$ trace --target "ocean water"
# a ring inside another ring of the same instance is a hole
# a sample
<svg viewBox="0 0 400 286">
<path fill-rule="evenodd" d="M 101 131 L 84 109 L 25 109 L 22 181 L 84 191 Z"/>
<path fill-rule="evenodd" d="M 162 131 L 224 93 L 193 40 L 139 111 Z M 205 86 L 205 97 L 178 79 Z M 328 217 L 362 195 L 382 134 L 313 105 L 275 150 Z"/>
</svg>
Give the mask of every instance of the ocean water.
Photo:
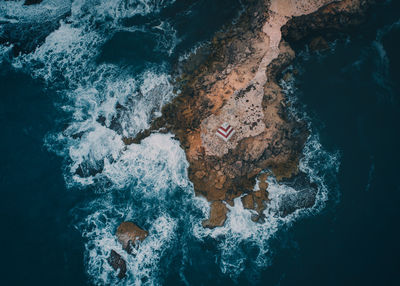
<svg viewBox="0 0 400 286">
<path fill-rule="evenodd" d="M 313 285 L 397 285 L 398 226 L 400 190 L 396 181 L 399 156 L 399 65 L 400 6 L 396 1 L 385 3 L 372 11 L 368 22 L 355 33 L 340 35 L 327 52 L 310 52 L 306 46 L 298 47 L 298 57 L 291 68 L 297 75 L 289 82 L 281 82 L 297 116 L 308 120 L 312 134 L 305 148 L 300 167 L 319 187 L 317 203 L 311 210 L 300 210 L 282 220 L 277 214 L 281 197 L 295 191 L 270 179 L 271 204 L 266 211 L 267 221 L 261 225 L 250 221 L 251 212 L 244 209 L 238 198 L 224 227 L 211 230 L 201 228 L 201 222 L 208 213 L 208 202 L 194 196 L 193 187 L 187 176 L 188 165 L 184 152 L 171 134 L 153 134 L 138 145 L 123 146 L 122 137 L 131 136 L 148 127 L 152 119 L 160 115 L 160 108 L 175 96 L 171 77 L 172 65 L 206 41 L 225 24 L 236 20 L 246 2 L 227 0 L 133 0 L 129 1 L 83 0 L 65 1 L 45 0 L 38 6 L 22 7 L 23 1 L 0 2 L 0 32 L 14 31 L 12 43 L 3 42 L 0 48 L 0 117 L 2 129 L 0 177 L 2 233 L 1 237 L 2 259 L 0 273 L 4 285 L 141 285 L 229 285 L 233 284 L 280 285 L 308 284 Z M 114 235 L 118 223 L 130 219 L 149 231 L 149 236 L 132 256 L 123 252 Z M 125 258 L 128 268 L 127 277 L 120 282 L 106 260 L 112 248 Z M 33 34 L 25 29 L 32 26 Z"/>
</svg>

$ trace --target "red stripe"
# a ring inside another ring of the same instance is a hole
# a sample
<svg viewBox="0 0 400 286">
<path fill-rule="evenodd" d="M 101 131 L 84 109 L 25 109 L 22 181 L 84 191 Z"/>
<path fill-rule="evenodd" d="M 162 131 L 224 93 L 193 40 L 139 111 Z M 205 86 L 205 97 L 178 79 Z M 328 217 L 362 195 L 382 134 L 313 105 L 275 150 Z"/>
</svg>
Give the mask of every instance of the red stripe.
<svg viewBox="0 0 400 286">
<path fill-rule="evenodd" d="M 225 130 L 222 126 L 219 128 L 225 132 L 229 130 L 228 129 L 232 126 L 228 125 L 228 126 Z"/>
<path fill-rule="evenodd" d="M 233 128 L 229 131 L 231 132 L 227 132 L 229 133 L 225 135 L 226 134 L 224 134 L 219 130 L 216 131 L 224 137 L 224 138 L 228 138 L 231 133 L 233 132 Z"/>
<path fill-rule="evenodd" d="M 230 129 L 231 130 L 233 129 L 231 128 L 227 131 L 229 132 L 224 131 L 220 129 L 218 129 L 218 131 L 225 135 L 229 133 Z"/>
<path fill-rule="evenodd" d="M 223 129 L 219 128 L 218 131 L 225 135 L 229 133 L 230 129 L 231 131 L 232 129 L 230 126 L 226 131 Z"/>
</svg>

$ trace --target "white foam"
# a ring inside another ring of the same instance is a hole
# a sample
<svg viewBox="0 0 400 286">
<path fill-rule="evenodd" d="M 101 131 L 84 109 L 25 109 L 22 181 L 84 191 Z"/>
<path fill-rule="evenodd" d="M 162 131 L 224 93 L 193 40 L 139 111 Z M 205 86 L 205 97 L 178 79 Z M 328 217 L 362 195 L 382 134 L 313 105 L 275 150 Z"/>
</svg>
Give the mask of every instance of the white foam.
<svg viewBox="0 0 400 286">
<path fill-rule="evenodd" d="M 106 164 L 101 176 L 105 176 L 112 182 L 114 187 L 123 188 L 132 184 L 134 180 L 139 180 L 139 184 L 146 185 L 152 191 L 141 194 L 146 197 L 160 196 L 159 190 L 165 190 L 172 185 L 176 187 L 184 188 L 188 186 L 187 172 L 188 162 L 186 161 L 184 152 L 180 147 L 178 141 L 172 139 L 172 135 L 154 134 L 143 140 L 142 144 L 138 145 L 134 144 L 127 147 L 127 148 L 114 164 Z"/>
<path fill-rule="evenodd" d="M 152 27 L 153 31 L 158 31 L 158 33 L 156 33 L 158 39 L 157 41 L 157 45 L 156 50 L 161 51 L 166 51 L 169 56 L 171 56 L 175 48 L 181 41 L 182 40 L 178 38 L 176 29 L 167 21 L 162 21 L 159 25 Z"/>
<path fill-rule="evenodd" d="M 273 177 L 268 177 L 268 190 L 270 201 L 264 213 L 266 220 L 262 223 L 256 223 L 251 220 L 251 216 L 257 212 L 244 208 L 240 198 L 235 199 L 234 207 L 228 206 L 229 210 L 224 227 L 212 229 L 204 229 L 199 221 L 194 224 L 193 233 L 200 241 L 210 236 L 218 241 L 220 252 L 217 257 L 221 271 L 233 278 L 238 277 L 243 270 L 250 267 L 251 269 L 264 268 L 271 263 L 272 253 L 270 243 L 279 231 L 289 227 L 300 218 L 317 213 L 323 209 L 330 198 L 335 203 L 339 199 L 336 187 L 336 177 L 340 164 L 340 156 L 339 152 L 330 153 L 324 150 L 315 131 L 313 135 L 309 137 L 303 151 L 303 156 L 299 164 L 299 169 L 307 175 L 312 183 L 316 183 L 318 190 L 314 207 L 303 209 L 298 209 L 285 217 L 280 216 L 281 206 L 285 198 L 296 193 L 295 189 L 286 185 L 278 183 Z M 291 102 L 297 101 L 294 78 L 290 81 L 282 81 L 281 86 Z M 295 118 L 308 121 L 312 130 L 311 122 L 303 108 L 294 103 L 290 111 Z M 202 211 L 204 219 L 208 217 L 209 211 L 209 204 L 203 199 L 198 199 L 197 205 Z"/>
<path fill-rule="evenodd" d="M 95 284 L 117 283 L 114 272 L 106 261 L 111 249 L 115 249 L 127 261 L 129 284 L 138 284 L 146 278 L 149 284 L 156 284 L 157 277 L 158 261 L 171 241 L 178 219 L 171 217 L 168 213 L 172 206 L 166 204 L 175 191 L 181 188 L 179 195 L 193 196 L 187 176 L 187 162 L 183 151 L 171 135 L 156 134 L 144 140 L 142 144 L 125 146 L 122 141 L 122 137 L 134 136 L 141 130 L 148 128 L 152 118 L 160 115 L 161 107 L 173 97 L 171 81 L 164 66 L 151 66 L 139 74 L 112 64 L 97 64 L 96 59 L 102 46 L 115 32 L 120 30 L 122 19 L 139 14 L 155 13 L 175 1 L 91 1 L 77 0 L 72 3 L 70 16 L 33 52 L 13 59 L 14 68 L 21 69 L 35 77 L 44 80 L 50 88 L 54 87 L 63 97 L 60 107 L 71 118 L 68 127 L 61 133 L 50 134 L 46 140 L 47 146 L 66 158 L 67 167 L 65 175 L 67 184 L 71 186 L 94 186 L 97 191 L 116 190 L 101 194 L 100 198 L 83 207 L 85 221 L 78 221 L 77 226 L 87 241 L 85 254 L 88 273 Z M 149 236 L 141 246 L 135 256 L 129 256 L 121 248 L 114 235 L 116 228 L 122 219 L 138 221 L 138 218 L 146 218 L 142 222 L 149 232 Z M 156 29 L 160 35 L 159 49 L 167 49 L 171 54 L 177 42 L 176 31 L 166 22 Z M 83 179 L 74 173 L 82 163 L 94 167 L 104 164 L 104 171 Z M 129 193 L 128 199 L 122 200 L 116 198 L 124 188 Z M 116 121 L 121 127 L 117 130 L 111 126 Z M 136 204 L 140 197 L 141 208 Z M 78 213 L 82 210 L 78 208 L 73 212 Z M 98 118 L 104 118 L 104 122 Z"/>
<path fill-rule="evenodd" d="M 316 213 L 322 209 L 329 197 L 329 188 L 324 174 L 329 173 L 334 176 L 338 170 L 339 163 L 337 154 L 330 154 L 322 149 L 317 136 L 313 136 L 309 140 L 306 145 L 304 152 L 304 157 L 300 163 L 300 170 L 304 172 L 310 177 L 311 181 L 318 185 L 318 193 L 315 205 L 311 208 L 307 209 L 299 209 L 285 217 L 279 216 L 279 209 L 285 197 L 296 192 L 292 187 L 277 183 L 273 176 L 268 179 L 268 189 L 270 201 L 264 213 L 265 217 L 265 222 L 261 223 L 256 223 L 251 220 L 251 215 L 257 212 L 250 210 L 244 208 L 240 198 L 234 199 L 234 207 L 228 206 L 229 212 L 224 226 L 213 229 L 204 229 L 199 221 L 194 227 L 193 233 L 197 238 L 201 240 L 207 237 L 211 237 L 217 240 L 221 252 L 217 255 L 221 271 L 234 278 L 238 276 L 244 270 L 246 265 L 254 270 L 256 268 L 263 268 L 269 265 L 272 257 L 270 246 L 271 239 L 274 238 L 278 231 L 284 228 L 290 227 L 295 221 L 304 216 Z M 204 200 L 198 200 L 198 207 L 202 209 L 204 218 L 208 216 L 209 210 L 208 203 Z M 243 249 L 254 249 L 258 249 L 252 257 L 250 250 L 247 251 Z"/>
<path fill-rule="evenodd" d="M 169 134 L 154 134 L 137 144 L 125 146 L 121 137 L 135 136 L 140 130 L 147 128 L 154 117 L 160 115 L 161 107 L 174 96 L 168 73 L 163 66 L 154 66 L 137 75 L 116 65 L 96 63 L 100 48 L 115 32 L 123 29 L 120 24 L 122 19 L 139 14 L 154 13 L 175 1 L 140 1 L 76 0 L 71 5 L 71 16 L 61 22 L 61 26 L 47 37 L 44 43 L 32 53 L 14 58 L 13 67 L 23 69 L 34 76 L 45 80 L 50 87 L 55 86 L 65 99 L 60 105 L 70 118 L 69 126 L 61 133 L 51 134 L 47 139 L 48 146 L 67 158 L 66 181 L 72 186 L 93 186 L 102 191 L 108 191 L 92 202 L 74 212 L 84 212 L 85 219 L 76 224 L 87 241 L 85 254 L 88 272 L 95 284 L 117 284 L 114 272 L 106 261 L 111 249 L 116 250 L 127 261 L 128 277 L 125 284 L 139 284 L 146 280 L 148 284 L 160 284 L 160 261 L 169 247 L 176 247 L 177 253 L 189 252 L 185 239 L 194 237 L 199 242 L 210 236 L 217 241 L 220 252 L 215 255 L 222 272 L 235 277 L 243 271 L 248 263 L 252 263 L 257 267 L 264 267 L 270 263 L 270 241 L 281 227 L 289 225 L 308 211 L 299 210 L 282 219 L 278 214 L 281 196 L 294 190 L 269 179 L 269 190 L 272 201 L 264 212 L 266 219 L 262 224 L 251 222 L 252 211 L 243 208 L 240 198 L 235 199 L 235 207 L 229 207 L 230 211 L 225 225 L 221 228 L 205 229 L 201 226 L 201 220 L 208 216 L 209 208 L 208 202 L 201 198 L 194 198 L 193 188 L 187 177 L 188 162 L 178 142 Z M 311 137 L 305 149 L 305 156 L 300 165 L 301 170 L 305 171 L 320 188 L 316 206 L 320 207 L 327 198 L 328 188 L 322 173 L 337 163 L 318 144 L 318 138 Z M 138 251 L 132 256 L 123 251 L 114 234 L 119 223 L 125 220 L 133 220 L 149 231 L 149 236 L 140 246 Z M 160 48 L 172 52 L 178 40 L 172 26 L 165 21 L 153 28 L 168 37 L 159 42 Z M 83 163 L 93 166 L 104 165 L 101 173 L 85 178 L 75 175 L 78 166 Z M 113 120 L 117 120 L 122 130 L 112 130 Z M 248 247 L 257 248 L 256 254 L 252 255 L 245 251 Z M 180 238 L 175 234 L 178 227 L 183 228 Z M 326 163 L 326 169 L 319 170 L 321 162 Z M 173 244 L 174 239 L 179 241 L 179 247 Z M 100 123 L 99 116 L 105 119 Z"/>
<path fill-rule="evenodd" d="M 125 261 L 127 266 L 127 276 L 124 282 L 130 285 L 151 285 L 158 284 L 161 274 L 158 269 L 160 268 L 159 263 L 164 251 L 168 248 L 170 243 L 175 235 L 175 230 L 177 226 L 174 220 L 167 215 L 162 215 L 149 222 L 152 226 L 148 229 L 149 235 L 140 245 L 138 249 L 134 249 L 131 255 L 124 251 L 114 235 L 119 220 L 114 216 L 119 211 L 111 206 L 110 209 L 105 209 L 104 199 L 100 205 L 102 208 L 87 217 L 84 223 L 81 225 L 84 237 L 88 240 L 85 257 L 87 262 L 87 269 L 92 281 L 97 285 L 103 285 L 116 284 L 120 282 L 116 277 L 115 272 L 107 261 L 112 249 L 120 254 Z"/>
<path fill-rule="evenodd" d="M 70 9 L 71 5 L 71 0 L 43 0 L 40 4 L 34 5 L 23 5 L 25 1 L 23 0 L 17 1 L 4 1 L 0 2 L 0 20 L 5 22 L 12 23 L 37 22 L 45 20 L 46 21 L 57 18 L 62 15 L 67 13 Z"/>
</svg>

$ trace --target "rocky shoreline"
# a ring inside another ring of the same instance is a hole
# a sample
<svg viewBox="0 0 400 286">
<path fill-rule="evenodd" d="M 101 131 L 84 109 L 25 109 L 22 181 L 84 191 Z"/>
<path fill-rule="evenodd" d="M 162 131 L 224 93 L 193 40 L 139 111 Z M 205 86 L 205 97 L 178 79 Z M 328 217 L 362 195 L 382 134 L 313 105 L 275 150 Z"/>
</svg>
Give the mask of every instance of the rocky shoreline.
<svg viewBox="0 0 400 286">
<path fill-rule="evenodd" d="M 287 108 L 284 94 L 278 84 L 277 78 L 296 56 L 288 42 L 293 43 L 326 30 L 341 31 L 360 24 L 365 16 L 367 9 L 374 1 L 352 0 L 337 1 L 323 0 L 294 1 L 290 0 L 252 0 L 238 21 L 215 35 L 210 44 L 203 47 L 177 66 L 178 74 L 176 84 L 180 93 L 172 102 L 163 108 L 162 116 L 154 121 L 150 129 L 143 132 L 135 138 L 124 138 L 126 144 L 138 143 L 154 131 L 174 133 L 184 149 L 189 163 L 189 178 L 193 182 L 196 195 L 204 196 L 211 203 L 210 218 L 203 222 L 203 226 L 211 228 L 224 225 L 229 209 L 226 204 L 233 206 L 235 198 L 241 197 L 244 207 L 255 210 L 258 214 L 253 216 L 254 221 L 262 220 L 262 213 L 268 202 L 268 187 L 266 181 L 268 175 L 273 175 L 277 180 L 296 181 L 298 176 L 302 177 L 303 185 L 307 178 L 299 173 L 298 166 L 302 151 L 309 134 L 306 123 L 293 118 Z M 308 187 L 292 202 L 296 207 L 288 207 L 281 215 L 286 215 L 298 208 L 310 207 L 315 203 L 316 187 L 308 182 Z M 214 134 L 222 122 L 228 122 L 236 132 L 229 141 L 225 142 Z M 324 45 L 324 39 L 320 37 L 315 46 Z M 260 184 L 255 187 L 257 177 Z"/>
<path fill-rule="evenodd" d="M 268 176 L 272 177 L 297 191 L 279 208 L 279 214 L 283 217 L 299 209 L 314 206 L 318 187 L 311 183 L 307 175 L 299 171 L 298 166 L 309 133 L 306 123 L 297 119 L 290 113 L 285 96 L 277 81 L 296 55 L 290 46 L 305 39 L 313 50 L 329 48 L 327 41 L 322 35 L 328 31 L 332 33 L 345 31 L 360 24 L 365 18 L 367 10 L 375 1 L 351 0 L 336 1 L 328 0 L 250 0 L 247 9 L 237 22 L 217 33 L 210 43 L 200 48 L 186 60 L 177 65 L 176 87 L 179 94 L 172 102 L 163 108 L 162 116 L 153 121 L 151 128 L 142 132 L 135 138 L 124 138 L 125 144 L 136 144 L 153 132 L 172 132 L 180 142 L 189 163 L 189 178 L 193 182 L 196 195 L 205 197 L 210 203 L 210 217 L 203 221 L 203 227 L 212 228 L 224 225 L 230 206 L 234 206 L 234 199 L 240 197 L 244 208 L 254 210 L 252 221 L 264 222 L 263 212 L 268 205 Z M 130 222 L 123 222 L 118 228 L 116 235 L 125 250 L 129 253 L 149 234 Z M 121 255 L 113 250 L 108 261 L 122 279 L 126 274 L 126 265 Z M 214 134 L 222 122 L 228 122 L 237 132 L 226 142 Z"/>
</svg>

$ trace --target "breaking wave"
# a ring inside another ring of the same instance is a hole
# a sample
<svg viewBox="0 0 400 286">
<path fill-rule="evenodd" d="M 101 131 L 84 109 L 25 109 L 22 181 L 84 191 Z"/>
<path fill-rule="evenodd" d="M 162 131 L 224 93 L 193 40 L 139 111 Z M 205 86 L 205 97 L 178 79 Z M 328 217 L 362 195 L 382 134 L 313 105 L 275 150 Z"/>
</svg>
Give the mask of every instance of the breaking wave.
<svg viewBox="0 0 400 286">
<path fill-rule="evenodd" d="M 150 27 L 145 25 L 126 27 L 123 20 L 139 15 L 156 14 L 175 2 L 174 0 L 134 0 L 128 1 L 88 0 L 65 1 L 64 11 L 56 14 L 57 28 L 46 35 L 45 39 L 30 52 L 22 53 L 15 57 L 10 56 L 12 43 L 0 46 L 0 61 L 8 60 L 15 69 L 21 70 L 46 83 L 47 87 L 57 95 L 56 106 L 63 115 L 57 126 L 63 126 L 63 131 L 50 133 L 44 142 L 48 148 L 65 158 L 65 179 L 69 187 L 95 190 L 96 198 L 73 210 L 77 218 L 76 225 L 86 240 L 85 249 L 85 259 L 87 270 L 93 282 L 100 285 L 117 283 L 138 284 L 160 284 L 170 271 L 177 271 L 183 281 L 190 281 L 185 269 L 192 267 L 189 263 L 193 245 L 201 245 L 211 238 L 216 242 L 215 265 L 223 273 L 235 279 L 246 269 L 260 269 L 270 264 L 272 256 L 271 240 L 300 217 L 315 213 L 322 209 L 329 196 L 330 183 L 335 177 L 339 164 L 339 156 L 324 151 L 316 135 L 311 136 L 306 145 L 300 167 L 318 187 L 318 194 L 315 206 L 309 209 L 300 209 L 285 217 L 278 215 L 283 198 L 296 191 L 291 187 L 280 183 L 270 176 L 268 183 L 271 201 L 264 213 L 266 218 L 264 223 L 256 223 L 251 220 L 252 211 L 243 208 L 240 198 L 236 198 L 234 207 L 230 208 L 225 226 L 214 229 L 204 229 L 200 222 L 208 216 L 209 204 L 202 198 L 194 197 L 193 187 L 187 176 L 188 163 L 178 141 L 169 134 L 153 134 L 140 144 L 124 145 L 124 138 L 134 137 L 138 132 L 149 127 L 151 120 L 160 115 L 161 108 L 174 97 L 169 68 L 166 62 L 147 64 L 141 69 L 124 64 L 118 64 L 101 61 L 101 48 L 118 32 L 135 32 L 139 30 L 156 35 L 157 41 L 154 51 L 170 57 L 179 40 L 173 25 L 167 21 L 161 21 Z M 119 222 L 133 220 L 149 232 L 149 236 L 132 255 L 125 254 L 114 235 Z M 115 249 L 127 261 L 128 277 L 123 281 L 116 280 L 114 271 L 106 261 L 111 249 Z M 26 22 L 43 20 L 47 13 L 22 13 Z M 10 17 L 11 10 L 1 11 L 1 20 L 7 18 L 10 23 L 22 20 L 21 16 Z M 57 1 L 45 0 L 34 9 L 50 9 Z M 16 1 L 13 5 L 23 10 L 22 1 Z M 173 259 L 175 270 L 168 267 Z M 68 15 L 60 19 L 66 10 Z"/>
<path fill-rule="evenodd" d="M 200 239 L 204 239 L 210 237 L 217 239 L 220 250 L 218 257 L 222 273 L 226 273 L 233 278 L 238 278 L 244 269 L 255 271 L 264 268 L 270 264 L 273 258 L 273 250 L 270 244 L 280 231 L 289 228 L 297 219 L 317 213 L 323 209 L 332 189 L 331 183 L 335 181 L 339 166 L 339 154 L 333 154 L 329 153 L 322 148 L 317 135 L 313 135 L 309 139 L 303 151 L 304 156 L 300 162 L 300 171 L 305 172 L 309 177 L 311 182 L 317 184 L 318 188 L 317 198 L 315 204 L 312 208 L 302 209 L 298 209 L 293 213 L 285 217 L 280 216 L 280 209 L 286 197 L 298 192 L 293 187 L 279 183 L 272 177 L 268 177 L 268 189 L 270 201 L 264 213 L 266 221 L 262 223 L 252 222 L 251 217 L 256 211 L 245 209 L 240 198 L 234 200 L 234 207 L 228 206 L 229 210 L 227 221 L 223 227 L 212 229 L 205 229 L 199 224 L 195 225 L 194 232 L 195 236 Z M 208 215 L 208 205 L 204 200 L 203 205 L 203 213 L 205 217 Z M 258 273 L 252 273 L 254 277 Z"/>
<path fill-rule="evenodd" d="M 177 238 L 178 222 L 185 223 L 180 211 L 185 211 L 185 205 L 192 200 L 193 194 L 188 186 L 189 182 L 187 178 L 187 164 L 183 150 L 179 147 L 179 143 L 168 135 L 154 134 L 144 140 L 141 145 L 132 145 L 118 166 L 110 166 L 105 171 L 112 179 L 119 191 L 108 192 L 79 210 L 82 217 L 87 217 L 77 225 L 87 240 L 86 249 L 86 256 L 88 272 L 95 282 L 102 285 L 118 282 L 114 271 L 106 261 L 112 248 L 122 255 L 126 262 L 128 271 L 127 276 L 130 284 L 137 284 L 146 283 L 151 284 L 160 283 L 166 259 L 168 260 L 168 255 L 175 246 L 174 242 Z M 128 255 L 117 241 L 114 234 L 120 221 L 134 221 L 149 231 L 149 235 L 138 248 L 133 250 L 133 255 Z M 182 205 L 182 209 L 178 211 L 171 211 L 178 205 Z M 163 264 L 159 264 L 161 260 L 165 260 Z"/>
<path fill-rule="evenodd" d="M 13 67 L 24 71 L 39 79 L 44 80 L 49 88 L 55 90 L 63 98 L 58 104 L 61 111 L 65 114 L 67 126 L 62 133 L 50 134 L 46 140 L 48 147 L 67 158 L 67 168 L 65 175 L 68 184 L 72 186 L 76 184 L 87 185 L 100 181 L 104 187 L 105 176 L 100 171 L 109 164 L 118 163 L 125 147 L 121 138 L 135 136 L 139 131 L 147 128 L 152 118 L 160 115 L 161 107 L 173 97 L 167 65 L 149 65 L 139 73 L 132 68 L 110 63 L 97 63 L 102 47 L 122 26 L 122 20 L 140 14 L 156 13 L 175 1 L 88 1 L 81 0 L 72 2 L 70 9 L 71 16 L 61 20 L 59 28 L 48 35 L 43 43 L 31 53 L 20 55 L 12 60 Z M 165 44 L 166 39 L 162 37 L 158 49 L 167 48 L 166 53 L 170 53 L 176 43 L 175 37 L 171 37 L 170 45 Z M 157 28 L 163 36 L 166 28 L 170 27 L 168 33 L 175 34 L 172 28 L 165 24 Z M 47 0 L 40 5 L 48 5 Z M 36 15 L 35 22 L 41 15 Z"/>
</svg>

